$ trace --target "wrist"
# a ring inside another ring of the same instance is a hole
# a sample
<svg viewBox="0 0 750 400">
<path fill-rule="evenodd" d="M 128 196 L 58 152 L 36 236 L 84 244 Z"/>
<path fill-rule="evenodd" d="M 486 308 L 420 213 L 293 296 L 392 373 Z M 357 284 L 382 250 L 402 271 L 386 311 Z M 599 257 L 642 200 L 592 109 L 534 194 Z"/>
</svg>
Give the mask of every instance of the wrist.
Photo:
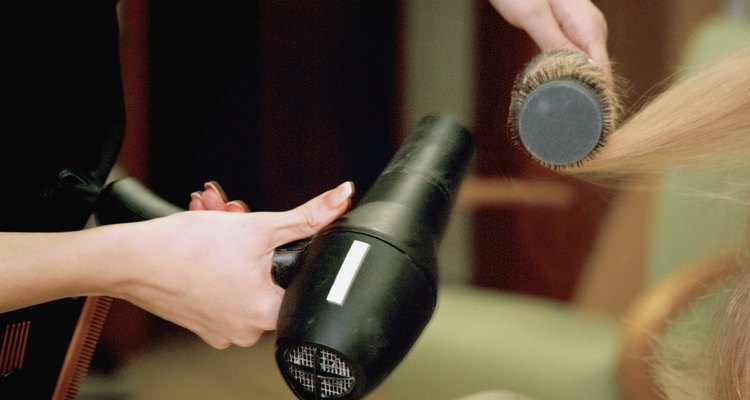
<svg viewBox="0 0 750 400">
<path fill-rule="evenodd" d="M 147 251 L 148 244 L 154 242 L 147 237 L 148 229 L 143 228 L 143 223 L 129 223 L 104 226 L 80 232 L 86 236 L 84 246 L 90 253 L 84 256 L 88 261 L 80 279 L 87 284 L 82 288 L 86 291 L 81 295 L 104 295 L 129 300 L 130 294 L 139 284 L 142 267 L 144 260 L 143 253 Z"/>
</svg>

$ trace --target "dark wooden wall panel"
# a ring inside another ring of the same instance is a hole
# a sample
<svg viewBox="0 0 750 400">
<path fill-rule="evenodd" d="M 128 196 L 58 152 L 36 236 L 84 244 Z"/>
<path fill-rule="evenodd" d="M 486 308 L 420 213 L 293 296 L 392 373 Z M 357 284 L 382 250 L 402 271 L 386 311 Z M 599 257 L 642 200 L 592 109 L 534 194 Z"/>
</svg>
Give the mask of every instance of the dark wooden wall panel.
<svg viewBox="0 0 750 400">
<path fill-rule="evenodd" d="M 156 2 L 152 3 L 151 48 L 152 93 L 151 98 L 153 184 L 162 195 L 175 201 L 186 201 L 190 192 L 201 188 L 204 180 L 217 179 L 232 197 L 242 198 L 255 210 L 280 210 L 290 208 L 347 179 L 354 180 L 361 190 L 366 189 L 389 157 L 398 136 L 394 103 L 397 89 L 397 7 L 394 1 L 341 1 L 329 2 L 252 1 L 179 6 Z"/>
</svg>

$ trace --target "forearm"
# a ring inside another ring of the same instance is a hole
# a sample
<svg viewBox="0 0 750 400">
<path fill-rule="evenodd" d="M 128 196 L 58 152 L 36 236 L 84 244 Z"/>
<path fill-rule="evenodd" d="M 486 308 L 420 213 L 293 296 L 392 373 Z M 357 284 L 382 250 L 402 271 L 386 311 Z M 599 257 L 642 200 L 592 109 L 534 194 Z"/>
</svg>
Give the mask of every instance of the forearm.
<svg viewBox="0 0 750 400">
<path fill-rule="evenodd" d="M 274 251 L 280 245 L 314 235 L 345 212 L 349 205 L 353 189 L 352 183 L 346 183 L 286 212 L 254 212 L 190 211 L 142 222 L 110 225 L 75 232 L 59 233 L 0 233 L 0 312 L 67 297 L 105 295 L 122 299 L 194 332 L 214 347 L 223 348 L 233 343 L 242 346 L 252 345 L 264 331 L 274 329 L 284 290 L 272 282 L 271 262 Z"/>
<path fill-rule="evenodd" d="M 125 278 L 117 272 L 132 254 L 126 250 L 129 236 L 122 234 L 123 227 L 112 226 L 73 232 L 49 233 L 0 233 L 0 311 L 3 312 L 61 298 L 99 294 L 108 294 L 110 287 L 115 287 L 115 282 Z"/>
</svg>

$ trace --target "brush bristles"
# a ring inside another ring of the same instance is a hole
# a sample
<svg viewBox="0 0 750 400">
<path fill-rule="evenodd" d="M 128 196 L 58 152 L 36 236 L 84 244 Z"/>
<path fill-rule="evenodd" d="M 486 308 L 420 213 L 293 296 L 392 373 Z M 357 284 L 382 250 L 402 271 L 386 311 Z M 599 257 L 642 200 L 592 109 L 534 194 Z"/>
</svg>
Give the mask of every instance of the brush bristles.
<svg viewBox="0 0 750 400">
<path fill-rule="evenodd" d="M 598 150 L 604 145 L 609 134 L 614 131 L 622 113 L 622 107 L 615 91 L 610 86 L 604 74 L 585 54 L 567 50 L 556 50 L 542 53 L 533 58 L 516 78 L 512 92 L 510 105 L 508 125 L 512 143 L 523 148 L 519 133 L 519 116 L 524 103 L 531 93 L 545 83 L 560 80 L 566 80 L 578 82 L 588 90 L 599 106 L 601 114 L 601 130 L 598 142 L 592 151 L 585 157 L 569 164 L 553 164 L 529 154 L 533 159 L 547 168 L 558 170 L 570 167 L 578 166 L 595 155 Z"/>
</svg>

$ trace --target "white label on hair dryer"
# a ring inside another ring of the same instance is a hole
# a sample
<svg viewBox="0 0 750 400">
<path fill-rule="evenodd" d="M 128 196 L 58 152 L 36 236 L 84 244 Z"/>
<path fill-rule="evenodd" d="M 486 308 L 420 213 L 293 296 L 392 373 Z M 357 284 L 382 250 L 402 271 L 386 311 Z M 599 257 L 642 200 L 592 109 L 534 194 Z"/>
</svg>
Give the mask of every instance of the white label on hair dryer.
<svg viewBox="0 0 750 400">
<path fill-rule="evenodd" d="M 347 295 L 355 277 L 370 247 L 369 243 L 354 240 L 340 268 L 326 299 L 327 301 L 338 305 L 342 305 Z"/>
</svg>

